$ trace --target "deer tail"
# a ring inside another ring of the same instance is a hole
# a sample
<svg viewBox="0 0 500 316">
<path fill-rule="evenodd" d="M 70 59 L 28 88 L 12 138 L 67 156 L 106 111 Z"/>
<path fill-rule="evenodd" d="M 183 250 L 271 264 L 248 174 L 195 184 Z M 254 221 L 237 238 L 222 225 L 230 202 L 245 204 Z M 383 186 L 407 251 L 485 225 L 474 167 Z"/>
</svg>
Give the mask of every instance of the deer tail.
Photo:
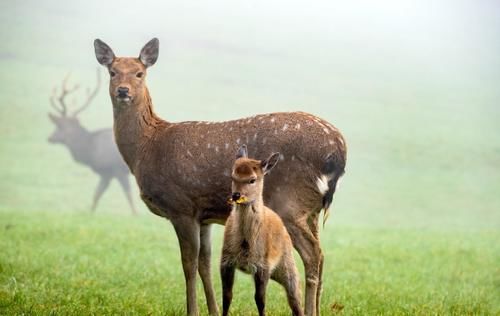
<svg viewBox="0 0 500 316">
<path fill-rule="evenodd" d="M 320 187 L 319 183 L 321 182 L 323 187 L 322 191 L 324 192 L 323 197 L 323 208 L 324 212 L 323 217 L 323 228 L 329 216 L 329 210 L 332 203 L 333 197 L 339 183 L 341 177 L 345 172 L 345 159 L 340 158 L 333 154 L 329 154 L 325 161 L 323 170 L 323 174 L 318 181 L 318 187 Z"/>
</svg>

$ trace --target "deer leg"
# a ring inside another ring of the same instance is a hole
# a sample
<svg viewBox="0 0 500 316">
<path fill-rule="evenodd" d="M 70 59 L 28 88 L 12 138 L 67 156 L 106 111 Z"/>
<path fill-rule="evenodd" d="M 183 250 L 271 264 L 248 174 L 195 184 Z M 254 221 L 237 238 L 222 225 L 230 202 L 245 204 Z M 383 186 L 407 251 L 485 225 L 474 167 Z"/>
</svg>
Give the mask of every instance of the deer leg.
<svg viewBox="0 0 500 316">
<path fill-rule="evenodd" d="M 305 297 L 305 314 L 308 316 L 316 316 L 316 303 L 320 271 L 320 265 L 321 251 L 319 241 L 311 231 L 305 220 L 289 220 L 285 219 L 285 224 L 295 247 L 300 255 L 304 265 L 306 278 Z"/>
<path fill-rule="evenodd" d="M 270 275 L 268 270 L 259 268 L 254 276 L 255 290 L 255 294 L 254 296 L 257 307 L 258 308 L 259 316 L 265 316 L 265 300 L 266 290 Z"/>
<path fill-rule="evenodd" d="M 323 287 L 322 276 L 323 274 L 324 256 L 320 247 L 319 266 L 319 271 L 318 286 L 316 296 L 316 315 L 319 316 L 320 314 L 321 300 L 321 296 Z M 319 229 L 318 225 L 319 213 L 315 213 L 309 217 L 308 225 L 311 231 L 314 236 L 318 241 L 320 240 L 319 235 Z"/>
<path fill-rule="evenodd" d="M 200 248 L 198 260 L 198 271 L 202 281 L 206 298 L 208 309 L 210 315 L 218 315 L 218 309 L 213 288 L 211 276 L 211 225 L 202 225 L 200 231 Z"/>
<path fill-rule="evenodd" d="M 102 176 L 99 181 L 98 185 L 94 194 L 93 201 L 91 209 L 94 213 L 97 206 L 98 202 L 102 195 L 109 185 L 111 178 L 108 176 Z"/>
<path fill-rule="evenodd" d="M 137 212 L 134 206 L 131 194 L 131 190 L 129 180 L 128 175 L 123 175 L 125 176 L 120 176 L 117 178 L 124 192 L 127 199 L 129 205 L 134 215 L 137 215 Z"/>
<path fill-rule="evenodd" d="M 292 311 L 292 315 L 297 316 L 304 316 L 303 311 L 301 307 L 301 297 L 300 290 L 299 277 L 297 269 L 293 261 L 293 257 L 288 259 L 284 262 L 283 266 L 273 272 L 271 278 L 280 284 L 285 288 L 287 296 L 288 303 Z"/>
<path fill-rule="evenodd" d="M 235 266 L 231 264 L 225 263 L 221 263 L 220 274 L 221 272 L 221 277 L 223 292 L 223 311 L 222 315 L 227 316 L 228 314 L 233 295 L 232 290 L 234 282 L 235 270 Z"/>
<path fill-rule="evenodd" d="M 198 267 L 198 257 L 200 245 L 200 224 L 192 219 L 178 219 L 173 223 L 178 239 L 181 253 L 181 257 L 185 279 L 186 285 L 187 309 L 187 314 L 190 316 L 198 315 L 198 312 L 196 298 L 196 274 Z"/>
</svg>

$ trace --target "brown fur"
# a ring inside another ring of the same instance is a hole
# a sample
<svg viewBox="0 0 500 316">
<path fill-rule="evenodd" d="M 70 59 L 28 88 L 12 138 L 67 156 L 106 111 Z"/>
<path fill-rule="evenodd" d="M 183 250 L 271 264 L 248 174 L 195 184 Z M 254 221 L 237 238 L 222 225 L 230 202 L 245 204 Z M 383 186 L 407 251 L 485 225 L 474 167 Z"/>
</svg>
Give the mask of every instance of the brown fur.
<svg viewBox="0 0 500 316">
<path fill-rule="evenodd" d="M 294 261 L 292 243 L 289 235 L 280 217 L 270 209 L 264 205 L 262 193 L 264 178 L 264 172 L 260 161 L 243 157 L 236 160 L 232 173 L 233 181 L 232 185 L 233 193 L 237 192 L 250 201 L 248 204 L 234 204 L 233 209 L 226 223 L 221 260 L 221 272 L 223 288 L 223 315 L 227 315 L 232 296 L 232 287 L 234 279 L 234 269 L 237 268 L 253 275 L 256 286 L 255 298 L 259 311 L 259 315 L 264 315 L 265 295 L 266 286 L 269 277 L 281 284 L 286 290 L 289 304 L 293 315 L 303 315 L 300 305 L 300 292 L 298 272 Z"/>
<path fill-rule="evenodd" d="M 343 174 L 346 160 L 345 142 L 339 131 L 329 123 L 313 115 L 301 112 L 264 114 L 237 120 L 222 122 L 168 122 L 159 118 L 154 112 L 151 98 L 145 83 L 146 69 L 144 62 L 150 64 L 158 52 L 158 41 L 154 38 L 143 49 L 139 58 L 117 58 L 109 47 L 101 41 L 95 40 L 96 58 L 116 75 L 111 78 L 109 90 L 113 105 L 115 138 L 121 154 L 135 177 L 141 191 L 141 197 L 152 212 L 171 220 L 178 236 L 186 281 L 187 311 L 191 316 L 197 314 L 196 297 L 196 270 L 198 269 L 203 282 L 210 314 L 216 314 L 217 310 L 210 277 L 210 223 L 225 223 L 231 209 L 226 202 L 231 187 L 230 170 L 234 151 L 242 144 L 247 144 L 252 157 L 261 158 L 269 152 L 280 152 L 282 156 L 281 162 L 266 179 L 265 203 L 280 215 L 304 264 L 306 272 L 306 314 L 315 316 L 319 300 L 323 256 L 320 249 L 318 231 L 318 214 L 325 206 L 324 195 L 333 194 L 336 180 Z M 322 175 L 329 181 L 329 190 L 325 192 L 320 191 L 317 182 Z M 129 88 L 129 100 L 119 99 L 119 87 Z M 330 166 L 325 168 L 328 160 Z"/>
</svg>

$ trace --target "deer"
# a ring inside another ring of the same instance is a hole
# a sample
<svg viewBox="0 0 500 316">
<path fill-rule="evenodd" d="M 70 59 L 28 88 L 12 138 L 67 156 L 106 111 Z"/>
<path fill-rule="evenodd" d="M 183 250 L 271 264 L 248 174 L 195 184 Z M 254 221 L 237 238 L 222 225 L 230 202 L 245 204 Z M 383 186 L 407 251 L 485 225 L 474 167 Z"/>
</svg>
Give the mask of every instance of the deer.
<svg viewBox="0 0 500 316">
<path fill-rule="evenodd" d="M 210 273 L 211 259 L 211 224 L 224 224 L 231 211 L 226 199 L 231 193 L 230 173 L 234 153 L 243 142 L 250 148 L 249 154 L 259 159 L 270 152 L 280 152 L 280 163 L 265 180 L 264 202 L 280 216 L 305 267 L 305 314 L 311 316 L 319 315 L 319 308 L 324 257 L 320 245 L 318 221 L 322 210 L 324 222 L 328 216 L 328 212 L 339 179 L 344 173 L 346 162 L 346 143 L 340 131 L 325 120 L 304 112 L 285 112 L 262 114 L 234 120 L 218 122 L 198 121 L 173 122 L 162 119 L 155 113 L 151 96 L 146 84 L 147 70 L 156 63 L 159 55 L 159 40 L 155 37 L 142 47 L 138 57 L 116 57 L 112 49 L 100 39 L 94 39 L 94 49 L 97 61 L 107 68 L 110 76 L 109 90 L 114 116 L 113 129 L 118 149 L 135 178 L 139 188 L 141 198 L 151 212 L 171 221 L 178 239 L 186 289 L 186 311 L 188 315 L 198 315 L 198 308 L 196 302 L 196 277 L 198 272 L 202 282 L 209 314 L 216 316 L 219 312 L 215 297 Z"/>
<path fill-rule="evenodd" d="M 108 187 L 112 179 L 116 178 L 121 185 L 133 214 L 137 214 L 132 198 L 129 177 L 130 173 L 128 167 L 124 162 L 113 139 L 112 129 L 102 129 L 94 131 L 90 131 L 81 125 L 78 115 L 86 109 L 91 103 L 98 93 L 101 82 L 99 69 L 97 69 L 97 76 L 96 85 L 93 90 L 87 89 L 86 98 L 82 105 L 69 114 L 66 98 L 80 88 L 78 84 L 68 87 L 69 73 L 63 80 L 60 89 L 54 88 L 50 99 L 50 104 L 57 114 L 49 112 L 48 117 L 57 128 L 48 139 L 48 143 L 64 145 L 69 151 L 72 157 L 75 161 L 88 167 L 101 178 L 100 179 L 94 194 L 91 209 L 93 213 L 96 210 L 99 200 Z M 60 94 L 57 93 L 59 89 Z"/>
<path fill-rule="evenodd" d="M 246 145 L 242 145 L 238 151 L 231 173 L 232 183 L 232 197 L 230 201 L 233 207 L 225 226 L 220 268 L 223 290 L 223 316 L 228 315 L 232 297 L 232 291 L 236 268 L 253 275 L 255 286 L 255 300 L 260 316 L 265 315 L 265 297 L 268 280 L 273 279 L 285 288 L 289 305 L 292 311 L 292 315 L 299 316 L 303 315 L 300 303 L 300 289 L 298 271 L 295 264 L 291 239 L 281 219 L 275 212 L 264 205 L 263 196 L 264 177 L 275 167 L 279 160 L 279 153 L 273 153 L 266 159 L 262 161 L 248 158 L 248 153 Z"/>
</svg>

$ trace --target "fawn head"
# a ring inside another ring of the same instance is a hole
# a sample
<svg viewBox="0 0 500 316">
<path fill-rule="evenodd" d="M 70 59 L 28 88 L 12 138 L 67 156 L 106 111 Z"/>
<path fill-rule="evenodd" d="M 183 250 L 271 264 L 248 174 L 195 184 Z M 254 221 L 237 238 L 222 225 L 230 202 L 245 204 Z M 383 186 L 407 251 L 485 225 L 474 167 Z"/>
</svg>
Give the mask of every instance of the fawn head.
<svg viewBox="0 0 500 316">
<path fill-rule="evenodd" d="M 133 104 L 135 100 L 141 101 L 146 91 L 145 77 L 147 68 L 155 64 L 157 60 L 159 52 L 159 40 L 153 37 L 142 49 L 138 58 L 132 57 L 116 57 L 110 47 L 98 38 L 94 42 L 95 54 L 98 62 L 109 70 L 110 78 L 109 92 L 114 105 L 128 105 Z"/>
<path fill-rule="evenodd" d="M 233 165 L 231 177 L 232 177 L 232 202 L 239 204 L 250 204 L 257 200 L 262 198 L 262 194 L 264 177 L 277 163 L 279 159 L 279 153 L 273 153 L 266 159 L 262 161 L 248 158 L 248 154 L 246 145 L 242 145 L 239 149 L 236 156 L 236 160 Z"/>
</svg>

